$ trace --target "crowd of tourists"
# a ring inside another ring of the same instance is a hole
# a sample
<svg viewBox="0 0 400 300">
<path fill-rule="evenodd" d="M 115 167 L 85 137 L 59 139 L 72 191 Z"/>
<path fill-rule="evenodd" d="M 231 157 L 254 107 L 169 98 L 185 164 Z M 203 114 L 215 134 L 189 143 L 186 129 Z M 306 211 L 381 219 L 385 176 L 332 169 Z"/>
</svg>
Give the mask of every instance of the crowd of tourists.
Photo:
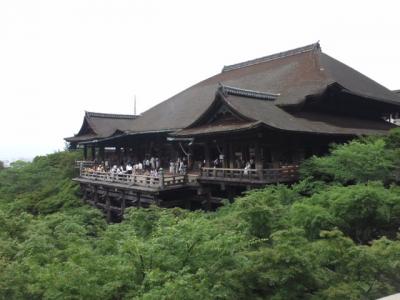
<svg viewBox="0 0 400 300">
<path fill-rule="evenodd" d="M 176 175 L 178 174 L 182 175 L 186 174 L 187 170 L 187 158 L 179 158 L 175 161 L 171 160 L 169 163 L 169 170 L 164 171 L 161 167 L 161 160 L 157 157 L 151 157 L 145 159 L 142 161 L 138 161 L 134 163 L 131 160 L 125 163 L 115 164 L 110 165 L 109 161 L 105 161 L 100 163 L 95 162 L 93 166 L 86 168 L 85 167 L 85 171 L 94 172 L 104 172 L 116 175 L 130 174 L 139 175 L 158 177 L 161 172 L 168 172 L 172 175 Z"/>
<path fill-rule="evenodd" d="M 109 160 L 99 163 L 95 163 L 91 168 L 85 168 L 86 171 L 99 172 L 104 172 L 119 175 L 127 174 L 142 175 L 158 177 L 162 171 L 165 175 L 185 175 L 188 171 L 188 161 L 186 157 L 178 158 L 175 160 L 170 160 L 168 164 L 169 168 L 163 170 L 161 167 L 161 160 L 155 156 L 143 160 L 134 162 L 130 160 L 124 163 L 122 162 L 118 164 L 110 164 Z M 239 169 L 243 169 L 245 174 L 249 173 L 251 169 L 255 169 L 255 161 L 252 157 L 247 161 L 245 161 L 240 158 L 236 158 L 234 162 L 234 168 Z M 198 167 L 200 169 L 209 165 L 215 168 L 222 168 L 224 164 L 224 155 L 220 155 L 207 164 L 206 160 L 200 161 Z"/>
</svg>

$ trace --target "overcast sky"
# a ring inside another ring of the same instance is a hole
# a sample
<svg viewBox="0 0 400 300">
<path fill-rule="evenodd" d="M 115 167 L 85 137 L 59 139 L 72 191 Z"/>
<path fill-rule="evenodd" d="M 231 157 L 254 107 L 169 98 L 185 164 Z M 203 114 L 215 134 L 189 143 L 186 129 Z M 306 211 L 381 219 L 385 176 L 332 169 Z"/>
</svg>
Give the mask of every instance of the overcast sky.
<svg viewBox="0 0 400 300">
<path fill-rule="evenodd" d="M 205 1 L 97 0 L 0 0 L 0 160 L 11 160 L 21 158 L 31 158 L 37 155 L 51 153 L 64 147 L 63 137 L 71 136 L 79 130 L 85 110 L 98 112 L 119 113 L 133 113 L 133 97 L 137 97 L 137 109 L 139 113 L 164 100 L 195 83 L 221 71 L 223 66 L 313 43 L 319 40 L 323 51 L 356 69 L 391 89 L 400 89 L 400 1 L 286 1 L 282 0 L 270 1 Z"/>
</svg>

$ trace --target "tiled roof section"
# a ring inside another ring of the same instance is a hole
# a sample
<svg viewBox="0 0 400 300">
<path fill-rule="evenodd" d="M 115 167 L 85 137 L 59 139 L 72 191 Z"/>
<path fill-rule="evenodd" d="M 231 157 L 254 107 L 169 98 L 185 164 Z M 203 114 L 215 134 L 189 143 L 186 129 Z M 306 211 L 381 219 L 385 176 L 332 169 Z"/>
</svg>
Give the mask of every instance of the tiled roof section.
<svg viewBox="0 0 400 300">
<path fill-rule="evenodd" d="M 398 90 L 393 90 L 394 93 L 399 94 L 400 94 L 400 89 Z"/>
<path fill-rule="evenodd" d="M 242 96 L 256 99 L 265 100 L 275 100 L 280 94 L 269 93 L 239 88 L 233 87 L 220 84 L 220 88 L 221 92 L 225 95 L 229 95 Z"/>
<path fill-rule="evenodd" d="M 262 122 L 257 121 L 253 122 L 238 123 L 224 124 L 209 124 L 197 127 L 185 129 L 176 132 L 171 135 L 178 136 L 187 136 L 189 137 L 194 135 L 213 134 L 228 132 L 249 130 L 258 126 L 262 124 Z"/>
<path fill-rule="evenodd" d="M 86 116 L 89 117 L 101 118 L 116 119 L 134 119 L 138 117 L 137 115 L 116 114 L 100 113 L 94 112 L 90 112 L 86 111 Z"/>
<path fill-rule="evenodd" d="M 241 68 L 247 67 L 253 65 L 271 61 L 274 60 L 279 59 L 298 54 L 311 51 L 316 49 L 321 50 L 319 42 L 312 44 L 298 48 L 282 52 L 267 56 L 235 64 L 226 66 L 223 67 L 222 72 L 225 72 Z"/>
<path fill-rule="evenodd" d="M 240 96 L 231 96 L 225 99 L 234 110 L 244 116 L 250 119 L 261 122 L 270 127 L 286 131 L 291 131 L 308 133 L 325 134 L 352 135 L 386 134 L 389 129 L 397 127 L 385 121 L 377 119 L 373 120 L 354 117 L 339 116 L 325 113 L 309 112 L 304 112 L 290 113 L 280 108 L 269 101 L 259 101 Z"/>
</svg>

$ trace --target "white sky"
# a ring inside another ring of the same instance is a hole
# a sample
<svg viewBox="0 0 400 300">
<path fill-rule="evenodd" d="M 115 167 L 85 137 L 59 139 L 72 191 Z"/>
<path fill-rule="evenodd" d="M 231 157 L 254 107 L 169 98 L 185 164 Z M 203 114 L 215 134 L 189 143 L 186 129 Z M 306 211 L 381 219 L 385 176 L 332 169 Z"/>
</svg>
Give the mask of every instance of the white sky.
<svg viewBox="0 0 400 300">
<path fill-rule="evenodd" d="M 285 0 L 265 1 L 213 1 L 93 0 L 0 0 L 0 160 L 31 158 L 36 155 L 50 153 L 64 146 L 63 137 L 71 136 L 79 130 L 85 110 L 114 113 L 133 113 L 133 98 L 136 93 L 138 113 L 145 110 L 195 83 L 219 72 L 223 66 L 309 44 L 320 40 L 323 51 L 367 75 L 391 89 L 400 89 L 400 1 L 320 1 L 289 1 Z"/>
</svg>

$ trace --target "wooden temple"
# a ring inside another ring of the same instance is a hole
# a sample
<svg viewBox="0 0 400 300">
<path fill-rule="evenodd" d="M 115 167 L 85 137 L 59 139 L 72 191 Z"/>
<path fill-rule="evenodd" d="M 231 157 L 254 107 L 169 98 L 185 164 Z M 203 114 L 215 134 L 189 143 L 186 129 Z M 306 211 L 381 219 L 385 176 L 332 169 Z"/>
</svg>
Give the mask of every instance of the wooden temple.
<svg viewBox="0 0 400 300">
<path fill-rule="evenodd" d="M 85 200 L 105 210 L 110 218 L 123 214 L 126 206 L 145 206 L 156 204 L 164 207 L 179 206 L 190 208 L 203 207 L 210 208 L 224 198 L 232 199 L 237 194 L 247 189 L 281 182 L 290 183 L 296 181 L 298 164 L 307 157 L 326 153 L 330 143 L 342 143 L 357 136 L 386 134 L 394 125 L 386 120 L 400 111 L 400 96 L 353 69 L 322 52 L 318 43 L 224 67 L 220 73 L 196 84 L 150 109 L 139 116 L 91 113 L 87 111 L 81 128 L 77 135 L 65 139 L 72 149 L 84 148 L 85 161 L 79 162 L 81 175 L 74 179 L 81 184 Z M 110 166 L 132 164 L 156 157 L 158 161 L 157 176 L 151 176 L 144 172 L 114 175 L 107 171 L 97 172 L 85 167 L 96 163 Z M 178 159 L 185 160 L 186 164 L 185 172 L 170 172 L 171 163 Z"/>
</svg>

